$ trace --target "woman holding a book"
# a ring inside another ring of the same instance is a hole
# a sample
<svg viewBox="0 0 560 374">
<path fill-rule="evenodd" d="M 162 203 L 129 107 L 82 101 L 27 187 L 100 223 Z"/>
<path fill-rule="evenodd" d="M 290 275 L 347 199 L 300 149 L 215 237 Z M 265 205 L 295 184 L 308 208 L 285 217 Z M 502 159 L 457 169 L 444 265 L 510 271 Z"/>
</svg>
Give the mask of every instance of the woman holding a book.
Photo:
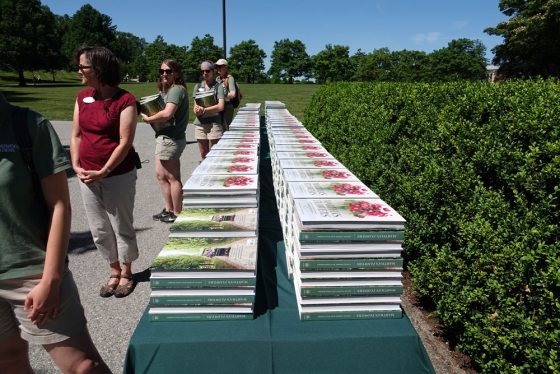
<svg viewBox="0 0 560 374">
<path fill-rule="evenodd" d="M 182 70 L 178 63 L 171 59 L 167 59 L 162 62 L 159 71 L 160 77 L 158 88 L 166 103 L 162 110 L 150 116 L 141 113 L 144 122 L 160 124 L 156 133 L 155 168 L 156 176 L 159 182 L 163 197 L 164 205 L 162 212 L 155 214 L 152 219 L 168 223 L 174 222 L 182 209 L 182 187 L 180 171 L 180 158 L 186 146 L 186 130 L 189 118 L 186 86 L 183 79 Z M 169 126 L 161 126 L 161 124 L 169 124 Z"/>
<path fill-rule="evenodd" d="M 223 126 L 222 113 L 224 109 L 224 101 L 225 95 L 223 85 L 217 82 L 214 64 L 209 61 L 203 61 L 200 66 L 204 80 L 196 85 L 193 92 L 194 104 L 193 108 L 196 118 L 194 122 L 195 126 L 195 136 L 197 140 L 201 157 L 204 161 L 212 145 L 216 144 L 222 136 L 224 130 Z"/>
<path fill-rule="evenodd" d="M 87 217 L 95 245 L 110 267 L 110 275 L 108 281 L 100 288 L 100 297 L 125 297 L 131 293 L 134 285 L 132 277 L 132 262 L 138 258 L 139 254 L 133 220 L 137 173 L 136 168 L 136 155 L 133 145 L 137 122 L 136 99 L 132 94 L 120 88 L 120 67 L 116 56 L 106 47 L 82 47 L 77 51 L 78 71 L 82 80 L 82 85 L 90 87 L 79 92 L 75 103 L 70 141 L 70 150 L 73 170 L 78 178 Z"/>
</svg>

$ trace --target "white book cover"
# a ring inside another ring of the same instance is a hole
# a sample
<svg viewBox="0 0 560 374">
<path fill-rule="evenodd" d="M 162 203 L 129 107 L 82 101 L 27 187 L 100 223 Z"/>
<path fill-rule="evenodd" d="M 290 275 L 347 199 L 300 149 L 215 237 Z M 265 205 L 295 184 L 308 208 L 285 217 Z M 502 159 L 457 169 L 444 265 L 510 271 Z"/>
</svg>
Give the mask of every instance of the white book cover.
<svg viewBox="0 0 560 374">
<path fill-rule="evenodd" d="M 370 189 L 362 182 L 348 182 L 288 182 L 288 188 L 291 196 L 295 199 L 310 199 L 317 198 L 321 199 L 326 198 L 361 198 L 376 199 L 380 197 Z M 317 162 L 321 162 L 319 159 Z"/>
<path fill-rule="evenodd" d="M 222 157 L 258 157 L 258 150 L 254 149 L 255 150 L 227 150 L 229 149 L 220 150 L 212 148 L 207 155 L 207 158 Z"/>
<path fill-rule="evenodd" d="M 314 145 L 321 145 L 321 144 L 318 140 L 311 137 L 307 138 L 307 137 L 302 138 L 290 137 L 279 135 L 275 136 L 274 136 L 273 140 L 274 144 L 278 145 L 283 144 L 298 144 L 305 145 L 303 144 Z"/>
<path fill-rule="evenodd" d="M 334 158 L 330 159 L 325 159 L 321 158 L 317 159 L 307 159 L 299 158 L 295 159 L 289 158 L 283 158 L 279 160 L 279 164 L 282 169 L 311 169 L 340 168 L 344 168 L 344 165 Z M 325 154 L 327 152 L 320 152 L 321 154 Z M 312 152 L 318 152 L 317 150 Z M 296 153 L 301 153 L 299 152 L 293 152 Z"/>
<path fill-rule="evenodd" d="M 258 156 L 233 156 L 235 157 L 227 156 L 223 156 L 221 157 L 214 157 L 208 158 L 202 161 L 201 165 L 209 164 L 224 165 L 233 165 L 237 164 L 250 165 L 254 167 L 258 166 Z"/>
<path fill-rule="evenodd" d="M 257 161 L 256 160 L 251 164 L 232 163 L 230 164 L 219 164 L 211 162 L 204 162 L 197 166 L 192 173 L 192 176 L 197 175 L 203 174 L 212 175 L 252 175 L 256 178 L 258 177 L 256 175 L 258 171 Z"/>
<path fill-rule="evenodd" d="M 260 132 L 258 131 L 227 131 L 223 134 L 221 139 L 260 139 Z"/>
<path fill-rule="evenodd" d="M 327 229 L 331 230 L 342 229 L 377 230 L 404 230 L 405 219 L 391 207 L 381 199 L 294 199 L 294 208 L 296 212 L 300 229 Z"/>
<path fill-rule="evenodd" d="M 213 194 L 245 194 L 256 193 L 258 184 L 258 177 L 254 175 L 237 175 L 233 176 L 223 175 L 209 175 L 202 174 L 191 176 L 183 186 L 183 194 L 190 194 L 199 193 L 208 195 Z"/>
<path fill-rule="evenodd" d="M 290 152 L 297 151 L 295 152 L 310 151 L 323 152 L 327 152 L 325 148 L 321 145 L 317 144 L 301 144 L 297 143 L 299 144 L 277 144 L 274 146 L 276 151 L 279 152 L 286 152 L 286 151 Z"/>
<path fill-rule="evenodd" d="M 303 151 L 299 152 L 293 151 L 295 152 L 276 152 L 276 156 L 279 160 L 284 159 L 334 159 L 334 157 L 329 153 L 325 151 Z"/>
<path fill-rule="evenodd" d="M 257 150 L 258 148 L 258 143 L 246 143 L 234 142 L 230 142 L 226 140 L 227 141 L 221 142 L 216 143 L 218 144 L 213 145 L 211 149 L 214 150 L 248 150 Z"/>
<path fill-rule="evenodd" d="M 316 182 L 321 181 L 325 182 L 330 181 L 359 181 L 359 179 L 346 168 L 336 169 L 330 168 L 328 169 L 286 169 L 283 171 L 285 180 L 288 182 Z"/>
</svg>

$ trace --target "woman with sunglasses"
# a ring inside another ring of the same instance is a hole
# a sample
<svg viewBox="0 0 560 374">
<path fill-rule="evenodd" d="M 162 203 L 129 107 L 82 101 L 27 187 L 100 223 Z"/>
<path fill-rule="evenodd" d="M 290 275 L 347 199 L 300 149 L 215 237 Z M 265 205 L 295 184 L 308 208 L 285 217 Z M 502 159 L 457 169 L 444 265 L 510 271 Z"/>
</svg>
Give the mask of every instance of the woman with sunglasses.
<svg viewBox="0 0 560 374">
<path fill-rule="evenodd" d="M 174 222 L 182 209 L 182 187 L 180 171 L 180 157 L 186 146 L 186 130 L 189 118 L 187 94 L 181 68 L 177 62 L 171 59 L 167 59 L 162 62 L 159 71 L 160 77 L 158 88 L 164 99 L 165 103 L 164 109 L 151 116 L 141 113 L 143 120 L 148 123 L 155 123 L 159 124 L 170 123 L 172 126 L 160 126 L 156 133 L 155 168 L 156 176 L 159 182 L 163 197 L 164 207 L 162 211 L 154 215 L 153 219 L 168 223 Z"/>
<path fill-rule="evenodd" d="M 211 147 L 219 141 L 223 134 L 222 112 L 224 109 L 224 97 L 225 99 L 224 87 L 216 81 L 216 76 L 213 63 L 209 61 L 203 61 L 200 66 L 204 80 L 196 85 L 193 92 L 194 104 L 193 108 L 196 118 L 194 122 L 195 126 L 195 136 L 197 140 L 201 157 L 204 161 Z M 218 104 L 206 107 L 199 106 L 196 101 L 197 93 L 203 93 L 206 92 L 212 92 Z"/>
<path fill-rule="evenodd" d="M 80 182 L 81 193 L 94 243 L 104 259 L 109 263 L 110 271 L 109 280 L 100 288 L 100 297 L 125 297 L 131 293 L 134 285 L 132 277 L 132 262 L 139 257 L 136 235 L 133 225 L 133 214 L 137 174 L 136 169 L 136 156 L 133 144 L 137 122 L 136 99 L 132 94 L 120 88 L 120 70 L 118 60 L 110 50 L 104 47 L 82 47 L 77 52 L 78 68 L 82 81 L 82 85 L 91 87 L 78 93 L 74 109 L 70 142 L 70 150 L 73 169 Z"/>
</svg>

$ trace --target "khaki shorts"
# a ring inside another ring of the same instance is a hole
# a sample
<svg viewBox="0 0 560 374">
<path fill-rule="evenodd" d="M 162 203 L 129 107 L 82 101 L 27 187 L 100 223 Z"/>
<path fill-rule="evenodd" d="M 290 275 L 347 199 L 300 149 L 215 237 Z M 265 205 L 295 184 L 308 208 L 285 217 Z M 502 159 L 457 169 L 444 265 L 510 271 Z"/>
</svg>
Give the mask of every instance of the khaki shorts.
<svg viewBox="0 0 560 374">
<path fill-rule="evenodd" d="M 223 134 L 223 124 L 213 123 L 211 124 L 195 124 L 195 138 L 198 140 L 205 140 L 203 139 L 212 140 L 216 140 L 221 138 Z"/>
<path fill-rule="evenodd" d="M 59 314 L 56 319 L 49 319 L 39 326 L 33 324 L 27 317 L 28 311 L 24 311 L 23 307 L 26 296 L 34 286 L 40 282 L 40 275 L 8 280 L 0 280 L 0 341 L 7 339 L 18 333 L 18 324 L 21 337 L 28 342 L 41 345 L 58 343 L 82 333 L 86 327 L 86 320 L 79 296 L 78 291 L 71 272 L 67 269 L 64 274 L 60 287 L 60 298 L 61 302 Z"/>
<path fill-rule="evenodd" d="M 165 135 L 161 135 L 156 138 L 156 144 L 155 155 L 161 160 L 175 160 L 180 158 L 186 146 L 186 138 L 178 139 L 173 139 Z"/>
</svg>

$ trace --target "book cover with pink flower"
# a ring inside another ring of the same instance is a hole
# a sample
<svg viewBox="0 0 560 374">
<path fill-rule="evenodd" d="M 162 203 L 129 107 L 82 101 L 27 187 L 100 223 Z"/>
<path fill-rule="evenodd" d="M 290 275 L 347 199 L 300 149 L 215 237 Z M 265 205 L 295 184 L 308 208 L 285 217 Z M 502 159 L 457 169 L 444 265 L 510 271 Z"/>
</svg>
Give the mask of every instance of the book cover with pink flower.
<svg viewBox="0 0 560 374">
<path fill-rule="evenodd" d="M 222 195 L 257 194 L 258 178 L 256 175 L 237 175 L 233 176 L 225 175 L 200 174 L 198 175 L 192 175 L 183 186 L 183 195 Z"/>
<path fill-rule="evenodd" d="M 341 182 L 291 182 L 287 185 L 291 196 L 295 199 L 332 198 L 354 198 L 377 199 L 380 197 L 370 189 L 362 182 L 351 181 L 347 182 L 343 181 Z"/>
<path fill-rule="evenodd" d="M 405 219 L 384 201 L 380 199 L 294 199 L 294 207 L 298 221 L 299 228 L 303 231 L 307 229 L 312 229 L 339 230 L 343 229 L 374 230 L 404 230 Z"/>
<path fill-rule="evenodd" d="M 346 168 L 329 168 L 325 169 L 284 169 L 283 171 L 284 177 L 287 182 L 312 182 L 345 181 L 360 181 L 357 177 Z"/>
<path fill-rule="evenodd" d="M 213 161 L 206 160 L 199 165 L 192 173 L 193 176 L 202 174 L 225 175 L 254 175 L 254 178 L 257 178 L 256 175 L 258 171 L 258 162 L 255 157 L 251 163 L 242 163 L 238 162 L 236 163 L 232 162 L 228 163 L 217 163 Z M 250 159 L 248 158 L 242 158 L 245 159 Z"/>
<path fill-rule="evenodd" d="M 258 158 L 258 149 L 224 149 L 220 150 L 218 149 L 212 148 L 206 157 L 208 158 L 221 157 L 249 157 Z"/>
<path fill-rule="evenodd" d="M 283 169 L 313 169 L 340 168 L 344 168 L 344 165 L 335 159 L 292 159 L 289 158 L 285 159 L 279 159 L 279 166 Z"/>
</svg>

